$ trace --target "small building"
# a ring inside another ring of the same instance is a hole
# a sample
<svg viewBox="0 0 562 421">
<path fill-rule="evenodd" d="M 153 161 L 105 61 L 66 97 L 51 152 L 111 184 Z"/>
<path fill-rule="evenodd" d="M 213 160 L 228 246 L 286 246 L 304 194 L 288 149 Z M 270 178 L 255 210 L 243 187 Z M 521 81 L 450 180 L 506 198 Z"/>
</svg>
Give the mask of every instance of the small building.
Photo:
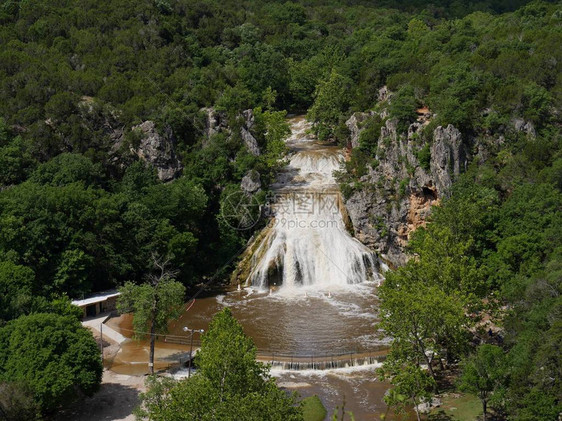
<svg viewBox="0 0 562 421">
<path fill-rule="evenodd" d="M 121 294 L 116 290 L 110 290 L 108 291 L 101 292 L 90 295 L 86 298 L 78 300 L 72 300 L 72 304 L 77 306 L 83 309 L 83 318 L 94 317 L 102 313 L 110 312 L 116 310 L 116 305 L 117 297 Z"/>
</svg>

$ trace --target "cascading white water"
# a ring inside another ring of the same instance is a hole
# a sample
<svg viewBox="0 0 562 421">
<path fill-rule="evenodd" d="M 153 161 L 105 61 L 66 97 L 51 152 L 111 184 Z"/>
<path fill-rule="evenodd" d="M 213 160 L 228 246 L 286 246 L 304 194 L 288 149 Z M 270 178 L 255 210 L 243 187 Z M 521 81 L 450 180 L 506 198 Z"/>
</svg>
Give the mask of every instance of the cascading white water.
<svg viewBox="0 0 562 421">
<path fill-rule="evenodd" d="M 342 199 L 332 172 L 339 169 L 344 157 L 340 148 L 321 144 L 306 132 L 310 126 L 303 118 L 292 119 L 292 134 L 287 141 L 291 154 L 288 166 L 282 171 L 273 187 L 270 209 L 273 217 L 253 254 L 248 284 L 262 289 L 273 285 L 282 286 L 283 290 L 304 286 L 314 285 L 319 287 L 340 286 L 358 283 L 378 277 L 376 256 L 366 247 L 350 235 L 346 229 L 342 214 Z"/>
</svg>

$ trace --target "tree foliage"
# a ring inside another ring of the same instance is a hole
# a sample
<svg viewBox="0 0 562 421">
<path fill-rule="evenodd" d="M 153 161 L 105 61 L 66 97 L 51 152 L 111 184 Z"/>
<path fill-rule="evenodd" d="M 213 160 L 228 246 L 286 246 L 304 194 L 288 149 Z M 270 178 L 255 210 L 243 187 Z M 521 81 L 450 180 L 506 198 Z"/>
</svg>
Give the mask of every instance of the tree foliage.
<svg viewBox="0 0 562 421">
<path fill-rule="evenodd" d="M 456 293 L 445 294 L 439 287 L 425 285 L 421 283 L 413 283 L 403 276 L 398 279 L 406 284 L 396 285 L 397 276 L 380 289 L 382 319 L 378 326 L 388 335 L 392 338 L 392 349 L 388 359 L 387 366 L 411 360 L 416 367 L 426 365 L 431 375 L 435 380 L 436 375 L 433 368 L 434 361 L 450 360 L 461 353 L 465 345 L 467 330 L 469 323 L 464 311 L 463 302 Z"/>
<path fill-rule="evenodd" d="M 484 420 L 486 420 L 488 403 L 491 401 L 497 402 L 501 408 L 501 396 L 505 383 L 507 375 L 506 359 L 503 350 L 499 347 L 493 345 L 485 344 L 478 347 L 474 354 L 464 361 L 462 374 L 460 378 L 460 389 L 466 391 L 476 394 L 482 402 L 483 408 Z"/>
<path fill-rule="evenodd" d="M 394 408 L 395 412 L 404 413 L 407 408 L 412 405 L 416 413 L 418 421 L 420 421 L 420 414 L 419 405 L 430 402 L 435 388 L 435 380 L 424 370 L 415 364 L 407 363 L 403 365 L 394 366 L 392 370 L 383 370 L 383 375 L 380 379 L 390 378 L 394 387 L 385 395 L 384 400 L 388 406 Z"/>
<path fill-rule="evenodd" d="M 169 320 L 179 317 L 183 309 L 185 288 L 181 283 L 174 280 L 175 272 L 169 269 L 169 260 L 153 255 L 154 273 L 147 275 L 147 282 L 137 285 L 131 282 L 127 282 L 119 289 L 120 295 L 117 301 L 117 308 L 120 313 L 133 313 L 133 325 L 136 338 L 149 337 L 150 343 L 149 365 L 151 374 L 154 374 L 154 358 L 156 334 L 167 333 Z"/>
<path fill-rule="evenodd" d="M 155 420 L 203 420 L 226 419 L 261 420 L 302 420 L 301 408 L 296 405 L 295 396 L 290 396 L 276 386 L 275 381 L 269 375 L 267 367 L 256 361 L 256 349 L 251 339 L 244 334 L 240 325 L 233 317 L 228 308 L 216 314 L 211 322 L 208 332 L 203 335 L 201 348 L 196 357 L 197 371 L 192 377 L 177 382 L 152 378 L 148 382 L 148 392 L 142 395 L 143 405 L 138 415 L 144 419 Z"/>
<path fill-rule="evenodd" d="M 90 396 L 98 389 L 101 382 L 102 366 L 98 347 L 90 332 L 80 324 L 79 319 L 73 316 L 44 313 L 36 313 L 32 315 L 22 316 L 8 323 L 0 329 L 0 383 L 15 384 L 31 392 L 35 401 L 44 413 L 52 412 L 61 406 L 84 395 Z"/>
<path fill-rule="evenodd" d="M 314 124 L 314 129 L 320 140 L 330 139 L 334 137 L 336 133 L 336 128 L 340 122 L 340 118 L 343 111 L 346 110 L 349 103 L 349 94 L 348 81 L 333 69 L 328 78 L 320 82 L 314 94 L 314 102 L 308 112 L 308 117 Z"/>
<path fill-rule="evenodd" d="M 220 217 L 226 195 L 238 189 L 245 174 L 260 174 L 263 196 L 282 162 L 287 113 L 307 111 L 320 139 L 348 140 L 344 123 L 353 111 L 380 110 L 379 91 L 385 84 L 392 92 L 385 116 L 370 118 L 347 165 L 347 195 L 357 180 L 379 164 L 377 143 L 387 119 L 398 119 L 401 132 L 416 118 L 416 107 L 427 105 L 435 119 L 423 132 L 452 123 L 478 146 L 493 143 L 489 155 L 458 180 L 450 196 L 434 214 L 432 224 L 416 233 L 410 243 L 413 260 L 389 277 L 386 287 L 388 328 L 397 334 L 398 362 L 411 364 L 403 355 L 423 356 L 405 332 L 417 316 L 401 309 L 400 299 L 435 305 L 434 312 L 419 308 L 425 328 L 421 341 L 441 360 L 455 360 L 468 348 L 460 309 L 477 318 L 482 307 L 509 309 L 498 321 L 505 322 L 505 349 L 512 372 L 505 391 L 506 412 L 518 419 L 552 419 L 561 400 L 553 356 L 559 348 L 559 283 L 562 169 L 560 149 L 560 112 L 562 101 L 561 5 L 553 1 L 407 1 L 399 0 L 339 2 L 213 1 L 34 1 L 6 1 L 0 8 L 0 318 L 7 322 L 39 312 L 72 313 L 62 296 L 77 297 L 130 282 L 138 286 L 152 269 L 151 253 L 168 256 L 178 271 L 176 279 L 188 289 L 212 274 L 227 280 L 230 267 L 224 267 L 253 233 L 229 228 Z M 159 182 L 154 168 L 129 153 L 140 143 L 140 133 L 131 128 L 146 120 L 154 121 L 159 131 L 174 134 L 176 153 L 183 165 L 183 175 L 170 183 Z M 240 134 L 246 110 L 255 110 L 252 132 L 263 154 L 251 155 Z M 224 130 L 210 135 L 207 112 L 211 106 L 221 115 Z M 417 158 L 422 169 L 430 169 L 430 146 L 423 134 Z"/>
</svg>

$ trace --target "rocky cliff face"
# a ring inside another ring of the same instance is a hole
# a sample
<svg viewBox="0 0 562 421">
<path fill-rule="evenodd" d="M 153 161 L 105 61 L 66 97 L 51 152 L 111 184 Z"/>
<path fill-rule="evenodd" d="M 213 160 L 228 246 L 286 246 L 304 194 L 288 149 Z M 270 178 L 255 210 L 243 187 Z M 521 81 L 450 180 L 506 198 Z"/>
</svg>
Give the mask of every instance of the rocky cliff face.
<svg viewBox="0 0 562 421">
<path fill-rule="evenodd" d="M 169 181 L 180 176 L 183 167 L 176 153 L 176 139 L 170 127 L 158 130 L 154 121 L 145 121 L 138 125 L 128 129 L 120 122 L 120 111 L 107 104 L 96 103 L 94 99 L 89 97 L 83 97 L 78 104 L 78 108 L 84 121 L 88 122 L 88 128 L 93 129 L 104 138 L 103 146 L 107 149 L 113 165 L 123 169 L 132 163 L 137 157 L 152 165 L 157 171 L 159 179 L 163 181 Z"/>
<path fill-rule="evenodd" d="M 157 171 L 158 178 L 162 181 L 170 181 L 178 177 L 181 173 L 183 167 L 176 153 L 176 140 L 172 132 L 169 128 L 160 133 L 157 129 L 154 121 L 146 121 L 131 128 L 131 132 L 126 135 L 122 128 L 114 132 L 115 141 L 111 149 L 111 153 L 115 165 L 125 168 L 133 162 L 135 156 L 153 166 Z M 127 139 L 129 135 L 134 141 Z"/>
<path fill-rule="evenodd" d="M 180 174 L 183 167 L 176 154 L 175 150 L 176 140 L 170 128 L 164 129 L 163 133 L 159 133 L 153 121 L 146 121 L 134 127 L 131 129 L 140 131 L 140 142 L 137 148 L 132 148 L 132 152 L 137 154 L 138 157 L 151 164 L 157 171 L 159 179 L 163 181 L 169 181 L 175 178 Z"/>
<path fill-rule="evenodd" d="M 206 119 L 205 136 L 208 142 L 214 134 L 221 133 L 226 133 L 229 137 L 233 134 L 226 115 L 224 112 L 217 111 L 213 108 L 205 108 L 200 110 L 206 114 Z M 238 116 L 240 123 L 239 133 L 242 140 L 251 154 L 258 156 L 260 155 L 260 149 L 257 141 L 252 132 L 255 123 L 254 118 L 253 110 L 249 109 L 242 112 L 242 114 Z"/>
<path fill-rule="evenodd" d="M 431 133 L 422 136 L 422 132 L 431 119 L 431 115 L 427 111 L 421 112 L 417 122 L 410 125 L 405 133 L 399 133 L 397 120 L 387 119 L 381 129 L 377 144 L 375 160 L 368 166 L 367 174 L 361 177 L 347 197 L 346 205 L 357 238 L 376 251 L 393 266 L 405 263 L 404 247 L 413 231 L 426 223 L 432 206 L 438 204 L 441 198 L 447 195 L 455 178 L 465 169 L 470 158 L 470 148 L 459 131 L 454 126 L 438 127 Z M 376 113 L 355 113 L 347 122 L 351 135 L 350 144 L 352 148 L 360 146 L 359 137 L 362 131 L 361 123 Z"/>
</svg>

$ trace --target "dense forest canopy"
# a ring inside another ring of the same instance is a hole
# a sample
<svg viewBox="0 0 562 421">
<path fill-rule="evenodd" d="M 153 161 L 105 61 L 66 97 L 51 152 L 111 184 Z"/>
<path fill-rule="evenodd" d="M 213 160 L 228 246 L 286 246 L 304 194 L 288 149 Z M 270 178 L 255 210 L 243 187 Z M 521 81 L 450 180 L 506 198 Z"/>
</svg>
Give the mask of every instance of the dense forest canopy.
<svg viewBox="0 0 562 421">
<path fill-rule="evenodd" d="M 507 15 L 494 14 L 519 6 L 510 2 L 467 3 L 433 2 L 432 6 L 416 2 L 352 2 L 340 8 L 333 2 L 204 2 L 188 1 L 128 2 L 22 2 L 6 1 L 1 8 L 0 96 L 2 185 L 9 186 L 0 197 L 2 232 L 0 251 L 4 259 L 30 268 L 35 272 L 34 292 L 79 294 L 143 276 L 149 250 L 173 255 L 185 284 L 215 272 L 243 243 L 239 236 L 217 222 L 221 193 L 251 169 L 272 172 L 271 159 L 249 155 L 238 137 L 224 138 L 219 134 L 209 147 L 201 148 L 206 120 L 201 108 L 214 106 L 227 112 L 233 125 L 240 110 L 259 107 L 301 112 L 310 108 L 325 136 L 342 135 L 341 125 L 350 112 L 375 106 L 381 85 L 398 92 L 390 112 L 406 123 L 414 118 L 416 106 L 428 105 L 438 116 L 434 124 L 453 124 L 467 131 L 495 131 L 515 116 L 531 121 L 547 138 L 561 101 L 560 70 L 561 57 L 560 8 L 538 1 Z M 123 130 L 126 146 L 138 141 L 130 128 L 146 120 L 154 120 L 160 129 L 170 128 L 176 137 L 185 177 L 167 186 L 158 181 L 149 167 L 132 163 L 125 146 L 115 152 L 115 130 Z M 262 126 L 259 141 L 265 145 L 267 127 Z M 168 197 L 168 207 L 159 198 Z"/>
<path fill-rule="evenodd" d="M 562 3 L 554 1 L 448 1 L 255 1 L 3 0 L 0 5 L 0 323 L 8 323 L 0 339 L 13 335 L 38 314 L 68 312 L 63 296 L 77 297 L 132 281 L 139 283 L 150 270 L 151 254 L 165 255 L 179 272 L 177 277 L 188 289 L 201 282 L 227 279 L 234 260 L 252 232 L 233 230 L 220 216 L 227 195 L 240 190 L 240 181 L 250 171 L 260 172 L 263 190 L 258 198 L 264 200 L 268 184 L 281 164 L 286 113 L 308 113 L 319 137 L 346 143 L 349 134 L 344 123 L 353 112 L 385 107 L 404 132 L 416 118 L 416 110 L 426 106 L 434 116 L 421 138 L 420 165 L 427 165 L 432 129 L 451 124 L 472 138 L 503 138 L 486 162 L 473 162 L 434 215 L 431 225 L 415 234 L 409 246 L 416 259 L 390 275 L 380 294 L 390 321 L 386 327 L 396 339 L 393 369 L 411 367 L 412 345 L 391 317 L 407 320 L 408 315 L 397 312 L 409 300 L 422 303 L 443 293 L 443 314 L 450 315 L 446 342 L 441 331 L 424 338 L 445 358 L 456 361 L 471 351 L 461 308 L 479 312 L 484 301 L 506 333 L 504 346 L 510 362 L 496 410 L 518 420 L 551 419 L 560 412 L 560 319 L 562 163 L 560 128 L 562 104 Z M 163 182 L 150 164 L 130 153 L 140 142 L 139 124 L 152 120 L 158 133 L 172 133 L 183 172 L 173 181 Z M 376 165 L 376 144 L 383 120 L 370 119 L 342 179 L 342 192 L 353 189 L 368 166 Z M 253 132 L 262 154 L 252 154 L 240 134 L 247 109 L 253 110 Z M 222 116 L 230 130 L 209 134 L 207 116 L 211 108 Z M 394 94 L 390 103 L 379 103 L 379 90 L 384 86 Z M 10 376 L 0 355 L 0 382 Z M 513 130 L 514 124 L 526 125 L 527 133 Z M 46 316 L 46 324 L 59 324 L 55 317 Z"/>
</svg>

